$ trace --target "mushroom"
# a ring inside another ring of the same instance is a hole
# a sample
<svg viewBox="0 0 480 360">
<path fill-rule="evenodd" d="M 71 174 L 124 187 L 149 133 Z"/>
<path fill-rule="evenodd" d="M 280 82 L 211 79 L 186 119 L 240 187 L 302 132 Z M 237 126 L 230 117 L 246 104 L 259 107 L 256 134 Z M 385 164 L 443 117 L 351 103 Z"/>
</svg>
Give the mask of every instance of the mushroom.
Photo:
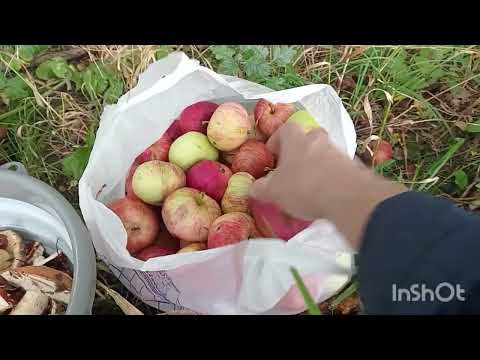
<svg viewBox="0 0 480 360">
<path fill-rule="evenodd" d="M 4 313 L 14 307 L 20 300 L 23 296 L 25 292 L 23 289 L 14 287 L 7 282 L 4 278 L 0 277 L 0 314 Z"/>
<path fill-rule="evenodd" d="M 7 269 L 11 267 L 12 262 L 12 258 L 9 252 L 8 251 L 4 249 L 0 249 L 0 271 L 6 270 Z"/>
<path fill-rule="evenodd" d="M 0 314 L 1 314 L 8 310 L 12 308 L 16 303 L 15 299 L 6 290 L 2 288 L 0 288 Z"/>
<path fill-rule="evenodd" d="M 19 234 L 10 230 L 0 231 L 0 236 L 3 240 L 1 241 L 4 242 L 6 237 L 7 245 L 5 249 L 11 256 L 12 258 L 11 268 L 15 268 L 20 266 L 24 258 L 23 240 Z"/>
<path fill-rule="evenodd" d="M 0 274 L 6 281 L 27 291 L 37 291 L 41 292 L 55 300 L 67 304 L 70 299 L 70 293 L 72 286 L 72 278 L 68 275 L 60 271 L 44 266 L 26 266 L 21 268 L 7 270 L 1 273 Z"/>
<path fill-rule="evenodd" d="M 34 265 L 38 262 L 44 259 L 43 255 L 45 252 L 45 248 L 39 242 L 35 241 L 30 241 L 32 242 L 29 242 L 24 245 L 23 260 L 23 266 L 28 265 Z"/>
<path fill-rule="evenodd" d="M 6 249 L 8 244 L 8 240 L 6 235 L 0 234 L 0 249 Z"/>
<path fill-rule="evenodd" d="M 47 309 L 50 301 L 49 297 L 41 292 L 33 290 L 28 290 L 12 311 L 11 310 L 10 315 L 40 315 L 44 313 Z"/>
<path fill-rule="evenodd" d="M 50 308 L 49 315 L 53 315 L 64 314 L 66 310 L 66 308 L 65 304 L 64 304 L 52 299 L 50 299 Z"/>
</svg>

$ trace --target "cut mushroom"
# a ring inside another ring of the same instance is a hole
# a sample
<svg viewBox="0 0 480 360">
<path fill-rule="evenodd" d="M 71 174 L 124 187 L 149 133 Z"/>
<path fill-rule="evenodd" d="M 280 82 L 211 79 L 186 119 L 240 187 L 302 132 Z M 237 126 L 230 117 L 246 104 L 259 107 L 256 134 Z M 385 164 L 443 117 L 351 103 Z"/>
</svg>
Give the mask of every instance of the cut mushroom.
<svg viewBox="0 0 480 360">
<path fill-rule="evenodd" d="M 4 239 L 5 236 L 7 240 L 7 245 L 5 249 L 11 256 L 13 260 L 12 261 L 11 268 L 16 268 L 22 265 L 24 260 L 23 241 L 22 237 L 16 232 L 10 230 L 0 231 L 0 235 Z"/>
<path fill-rule="evenodd" d="M 35 259 L 32 264 L 35 266 L 41 266 L 46 264 L 58 257 L 58 256 L 62 254 L 60 251 L 56 251 L 58 252 L 55 252 L 46 258 L 44 257 Z"/>
<path fill-rule="evenodd" d="M 35 241 L 27 242 L 24 246 L 24 251 L 23 266 L 30 265 L 35 265 L 35 263 L 44 259 L 43 255 L 45 252 L 45 248 L 39 242 Z"/>
<path fill-rule="evenodd" d="M 6 249 L 8 244 L 8 241 L 7 236 L 0 234 L 0 249 Z"/>
<path fill-rule="evenodd" d="M 8 251 L 4 249 L 0 249 L 0 271 L 6 270 L 7 269 L 11 267 L 12 262 L 12 258 L 9 252 Z"/>
<path fill-rule="evenodd" d="M 40 315 L 44 313 L 47 309 L 49 305 L 50 300 L 48 296 L 38 291 L 31 290 L 27 291 L 20 301 L 10 313 L 10 315 Z"/>
<path fill-rule="evenodd" d="M 7 270 L 0 274 L 6 281 L 28 291 L 32 290 L 41 292 L 58 301 L 68 304 L 70 297 L 70 293 L 72 286 L 72 278 L 68 275 L 60 271 L 44 266 L 28 266 L 19 268 Z"/>
<path fill-rule="evenodd" d="M 56 300 L 50 299 L 50 309 L 49 313 L 50 315 L 54 315 L 58 314 L 58 308 Z"/>
<path fill-rule="evenodd" d="M 5 289 L 1 288 L 0 289 L 0 314 L 12 308 L 16 303 L 12 297 Z"/>
<path fill-rule="evenodd" d="M 53 299 L 50 299 L 51 303 L 50 304 L 50 308 L 49 315 L 53 315 L 64 314 L 66 310 L 66 308 L 65 304 L 59 302 Z"/>
</svg>

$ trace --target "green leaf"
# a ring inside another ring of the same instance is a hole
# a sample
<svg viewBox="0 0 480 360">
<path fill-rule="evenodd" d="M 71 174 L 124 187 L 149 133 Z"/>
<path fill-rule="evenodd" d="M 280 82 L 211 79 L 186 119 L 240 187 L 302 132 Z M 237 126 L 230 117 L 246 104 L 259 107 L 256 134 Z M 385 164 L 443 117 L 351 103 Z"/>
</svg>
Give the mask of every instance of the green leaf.
<svg viewBox="0 0 480 360">
<path fill-rule="evenodd" d="M 83 80 L 82 73 L 78 71 L 75 71 L 72 73 L 71 80 L 74 82 L 77 89 L 81 89 L 83 82 Z"/>
<path fill-rule="evenodd" d="M 49 45 L 19 45 L 17 49 L 18 51 L 18 56 L 23 60 L 29 62 L 33 59 L 35 55 L 47 49 Z"/>
<path fill-rule="evenodd" d="M 305 85 L 305 81 L 299 76 L 298 76 L 296 71 L 292 64 L 287 64 L 285 68 L 286 70 L 284 77 L 287 83 L 292 87 Z"/>
<path fill-rule="evenodd" d="M 105 73 L 104 74 L 100 65 L 90 64 L 82 73 L 82 83 L 83 81 L 82 87 L 86 90 L 90 97 L 94 97 L 102 94 L 106 90 L 108 86 L 108 81 Z"/>
<path fill-rule="evenodd" d="M 473 123 L 469 123 L 465 128 L 464 131 L 471 133 L 480 133 L 480 120 L 477 121 Z"/>
<path fill-rule="evenodd" d="M 92 127 L 89 132 L 85 141 L 86 143 L 85 145 L 77 149 L 69 155 L 64 158 L 62 163 L 63 165 L 63 171 L 65 175 L 76 180 L 80 179 L 88 163 L 89 158 L 94 144 L 95 139 L 95 135 Z"/>
<path fill-rule="evenodd" d="M 253 79 L 264 79 L 271 75 L 271 67 L 263 58 L 256 56 L 252 56 L 246 62 L 245 60 L 244 69 L 247 76 Z"/>
<path fill-rule="evenodd" d="M 453 175 L 454 175 L 455 180 L 455 184 L 457 185 L 460 190 L 465 190 L 467 187 L 469 182 L 467 174 L 462 170 L 456 170 Z"/>
<path fill-rule="evenodd" d="M 95 135 L 95 131 L 93 126 L 91 126 L 88 131 L 87 136 L 85 140 L 87 146 L 93 148 L 93 147 L 95 140 L 96 136 Z"/>
<path fill-rule="evenodd" d="M 284 78 L 280 77 L 276 77 L 272 78 L 268 78 L 265 82 L 265 86 L 266 86 L 274 90 L 281 90 L 285 88 L 285 86 L 286 82 Z"/>
<path fill-rule="evenodd" d="M 7 79 L 3 89 L 2 94 L 4 96 L 9 100 L 14 100 L 21 99 L 27 97 L 31 95 L 31 90 L 24 80 L 20 76 L 16 75 L 14 77 Z"/>
<path fill-rule="evenodd" d="M 123 92 L 123 80 L 110 66 L 100 63 L 91 63 L 81 74 L 81 79 L 75 78 L 74 80 L 77 85 L 80 85 L 80 88 L 85 91 L 90 98 L 94 99 L 103 95 L 105 103 L 114 103 Z"/>
<path fill-rule="evenodd" d="M 378 174 L 382 174 L 387 171 L 389 170 L 395 165 L 396 161 L 395 159 L 389 159 L 378 164 L 375 168 L 375 172 Z"/>
<path fill-rule="evenodd" d="M 86 146 L 79 148 L 69 155 L 63 159 L 63 171 L 65 175 L 76 180 L 80 179 L 85 169 L 88 162 L 91 151 L 89 147 Z"/>
<path fill-rule="evenodd" d="M 280 66 L 284 66 L 292 62 L 293 59 L 296 53 L 296 51 L 294 48 L 286 46 L 277 46 L 273 48 L 273 62 Z"/>
<path fill-rule="evenodd" d="M 111 81 L 110 84 L 109 88 L 107 89 L 103 95 L 104 99 L 104 101 L 108 104 L 112 104 L 116 102 L 123 93 L 123 83 L 120 81 Z"/>
<path fill-rule="evenodd" d="M 240 67 L 238 62 L 233 58 L 226 58 L 220 62 L 217 70 L 220 73 L 228 75 L 239 75 L 240 71 Z"/>
<path fill-rule="evenodd" d="M 246 60 L 252 57 L 258 57 L 264 60 L 266 59 L 269 53 L 269 51 L 267 47 L 260 45 L 241 45 L 240 48 L 242 50 L 243 56 Z"/>
<path fill-rule="evenodd" d="M 212 46 L 211 50 L 216 59 L 219 60 L 231 59 L 235 54 L 235 50 L 225 45 L 220 45 L 222 46 Z"/>
<path fill-rule="evenodd" d="M 73 70 L 69 66 L 65 59 L 61 58 L 54 58 L 49 60 L 48 60 L 38 66 L 36 70 L 36 76 L 42 80 L 46 80 L 54 78 L 64 79 L 66 78 L 71 79 Z"/>
<path fill-rule="evenodd" d="M 174 46 L 170 45 L 161 45 L 157 51 L 156 49 L 155 55 L 155 59 L 158 60 L 159 60 L 167 56 L 174 48 Z"/>
<path fill-rule="evenodd" d="M 308 310 L 311 315 L 322 315 L 321 311 L 320 310 L 307 289 L 300 275 L 296 269 L 292 267 L 291 269 L 290 269 L 295 280 L 296 284 L 300 291 L 303 297 Z"/>
<path fill-rule="evenodd" d="M 5 61 L 7 65 L 2 61 L 0 63 L 1 67 L 7 66 L 7 69 L 12 69 L 17 72 L 21 70 L 23 62 L 19 59 L 14 56 L 10 55 L 0 55 L 1 58 Z"/>
<path fill-rule="evenodd" d="M 427 172 L 426 178 L 431 178 L 437 175 L 437 174 L 454 155 L 461 147 L 464 143 L 466 139 L 460 138 L 456 138 L 454 143 L 450 146 L 447 152 L 439 159 L 431 165 Z M 423 183 L 419 188 L 419 191 L 421 191 L 426 187 L 427 183 Z"/>
</svg>

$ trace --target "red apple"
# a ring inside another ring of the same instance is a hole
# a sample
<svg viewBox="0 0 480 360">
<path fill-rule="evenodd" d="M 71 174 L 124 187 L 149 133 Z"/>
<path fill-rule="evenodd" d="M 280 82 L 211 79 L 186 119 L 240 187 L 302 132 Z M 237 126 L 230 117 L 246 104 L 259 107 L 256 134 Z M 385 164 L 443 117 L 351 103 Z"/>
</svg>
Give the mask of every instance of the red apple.
<svg viewBox="0 0 480 360">
<path fill-rule="evenodd" d="M 374 140 L 370 146 L 370 147 L 374 153 L 372 161 L 373 166 L 375 166 L 385 161 L 392 159 L 393 152 L 392 147 L 387 141 L 383 140 Z"/>
<path fill-rule="evenodd" d="M 164 135 L 162 137 L 146 149 L 143 153 L 138 156 L 139 161 L 142 163 L 153 160 L 168 161 L 168 155 L 169 151 L 172 141 L 170 138 Z"/>
<path fill-rule="evenodd" d="M 235 156 L 239 149 L 238 148 L 231 151 L 229 151 L 221 152 L 221 159 L 225 164 L 230 166 L 233 162 Z"/>
<path fill-rule="evenodd" d="M 221 216 L 214 221 L 210 228 L 208 236 L 208 248 L 214 248 L 234 244 L 249 238 L 254 228 L 254 223 L 252 217 L 246 214 L 239 212 L 232 212 Z"/>
<path fill-rule="evenodd" d="M 250 238 L 253 239 L 262 238 L 263 236 L 261 232 L 259 231 L 257 226 L 255 222 L 254 223 L 254 227 L 253 225 L 252 231 L 250 235 Z"/>
<path fill-rule="evenodd" d="M 174 120 L 164 134 L 168 139 L 172 142 L 176 139 L 182 134 L 180 130 L 179 123 L 178 119 L 176 120 Z"/>
<path fill-rule="evenodd" d="M 225 165 L 213 160 L 201 160 L 191 167 L 186 174 L 186 186 L 204 192 L 218 202 L 220 202 L 227 186 L 229 179 L 233 172 Z"/>
<path fill-rule="evenodd" d="M 250 209 L 256 225 L 259 230 L 265 237 L 278 238 L 288 241 L 290 239 L 298 233 L 307 228 L 312 222 L 292 217 L 284 212 L 274 204 L 265 202 L 250 198 L 249 200 Z"/>
<path fill-rule="evenodd" d="M 161 246 L 162 245 L 154 244 L 148 247 L 143 249 L 134 255 L 136 258 L 141 260 L 146 261 L 151 258 L 153 258 L 174 254 L 176 253 L 176 251 L 170 248 L 166 248 Z"/>
<path fill-rule="evenodd" d="M 119 217 L 123 224 L 127 233 L 127 250 L 132 254 L 136 253 L 141 250 L 153 244 L 157 237 L 160 227 L 158 219 L 153 209 L 140 201 L 128 198 L 122 198 L 111 203 L 108 207 Z"/>
<path fill-rule="evenodd" d="M 162 210 L 162 216 L 165 224 L 169 232 L 174 236 L 185 241 L 196 242 L 203 242 L 207 240 L 209 229 L 214 220 L 221 215 L 221 210 L 217 202 L 204 193 L 192 188 L 185 187 L 175 191 L 168 196 L 164 202 Z"/>
<path fill-rule="evenodd" d="M 161 248 L 169 249 L 177 252 L 180 247 L 180 241 L 169 233 L 161 217 L 161 209 L 158 207 L 155 208 L 158 218 L 159 218 L 160 228 L 159 232 L 154 244 L 163 247 Z"/>
<path fill-rule="evenodd" d="M 268 140 L 267 136 L 261 131 L 260 130 L 255 120 L 255 115 L 253 114 L 249 114 L 249 120 L 251 124 L 252 128 L 252 130 L 248 138 L 260 141 L 264 143 Z"/>
<path fill-rule="evenodd" d="M 241 146 L 234 158 L 232 165 L 232 170 L 234 173 L 241 172 L 246 172 L 257 178 L 264 176 L 266 172 L 274 167 L 274 157 L 265 144 L 256 140 L 249 140 Z"/>
<path fill-rule="evenodd" d="M 295 112 L 295 108 L 294 104 L 284 103 L 280 103 L 274 104 L 265 99 L 260 99 L 257 103 L 254 112 L 256 124 L 257 124 L 261 132 L 268 138 L 282 125 L 286 122 L 291 115 Z"/>
<path fill-rule="evenodd" d="M 206 101 L 200 101 L 189 106 L 184 109 L 181 114 L 178 120 L 179 129 L 181 134 L 184 134 L 191 131 L 195 131 L 200 132 L 206 134 L 207 130 L 208 123 L 213 114 L 218 107 L 218 105 L 214 103 Z"/>
</svg>

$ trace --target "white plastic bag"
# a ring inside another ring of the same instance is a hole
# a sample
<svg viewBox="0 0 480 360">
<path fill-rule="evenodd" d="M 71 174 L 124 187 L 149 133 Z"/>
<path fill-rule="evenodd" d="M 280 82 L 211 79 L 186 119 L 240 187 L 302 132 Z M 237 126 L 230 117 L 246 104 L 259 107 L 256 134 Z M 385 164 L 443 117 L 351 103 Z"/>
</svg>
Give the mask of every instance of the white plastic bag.
<svg viewBox="0 0 480 360">
<path fill-rule="evenodd" d="M 353 253 L 333 225 L 324 220 L 319 220 L 287 242 L 273 239 L 243 241 L 235 245 L 198 252 L 179 254 L 142 261 L 131 256 L 126 249 L 126 233 L 119 218 L 104 205 L 124 196 L 125 178 L 130 166 L 137 155 L 161 136 L 186 106 L 201 100 L 217 102 L 239 101 L 251 112 L 257 99 L 264 98 L 273 102 L 291 102 L 308 110 L 329 133 L 333 142 L 353 159 L 356 147 L 356 138 L 353 124 L 337 95 L 329 85 L 311 85 L 275 92 L 263 86 L 233 77 L 220 75 L 202 66 L 182 53 L 174 53 L 153 64 L 141 75 L 137 86 L 121 98 L 116 105 L 107 107 L 102 116 L 94 147 L 87 167 L 79 183 L 80 206 L 98 254 L 111 268 L 122 283 L 147 304 L 166 311 L 187 308 L 206 314 L 292 314 L 302 312 L 305 308 L 291 273 L 291 267 L 295 267 L 304 279 L 315 300 L 320 302 L 334 295 L 351 277 L 353 270 Z"/>
</svg>

